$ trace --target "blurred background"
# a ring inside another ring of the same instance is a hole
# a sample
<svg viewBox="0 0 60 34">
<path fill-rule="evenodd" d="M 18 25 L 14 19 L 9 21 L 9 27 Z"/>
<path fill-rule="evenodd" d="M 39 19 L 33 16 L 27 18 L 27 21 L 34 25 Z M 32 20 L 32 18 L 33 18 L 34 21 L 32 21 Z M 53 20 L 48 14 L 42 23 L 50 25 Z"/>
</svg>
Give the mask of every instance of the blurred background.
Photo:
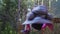
<svg viewBox="0 0 60 34">
<path fill-rule="evenodd" d="M 54 17 L 53 21 L 54 29 L 52 33 L 48 28 L 46 28 L 44 33 L 47 34 L 60 34 L 60 0 L 0 0 L 0 34 L 22 34 L 21 31 L 22 28 L 23 30 L 23 26 L 21 25 L 25 20 L 25 19 L 27 12 L 31 11 L 32 8 L 38 5 L 46 5 L 48 9 L 49 13 L 51 13 Z M 31 34 L 40 34 L 41 32 L 42 31 L 39 32 L 33 29 L 32 28 Z"/>
</svg>

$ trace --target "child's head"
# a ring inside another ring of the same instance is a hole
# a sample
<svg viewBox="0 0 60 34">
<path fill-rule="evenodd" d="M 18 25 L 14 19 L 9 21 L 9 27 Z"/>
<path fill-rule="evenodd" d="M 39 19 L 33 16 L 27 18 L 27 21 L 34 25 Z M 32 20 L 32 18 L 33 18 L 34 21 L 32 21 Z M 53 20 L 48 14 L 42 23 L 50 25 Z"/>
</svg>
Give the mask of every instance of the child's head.
<svg viewBox="0 0 60 34">
<path fill-rule="evenodd" d="M 43 5 L 41 5 L 34 7 L 32 10 L 32 12 L 38 12 L 47 13 L 48 11 L 47 12 L 47 7 Z"/>
</svg>

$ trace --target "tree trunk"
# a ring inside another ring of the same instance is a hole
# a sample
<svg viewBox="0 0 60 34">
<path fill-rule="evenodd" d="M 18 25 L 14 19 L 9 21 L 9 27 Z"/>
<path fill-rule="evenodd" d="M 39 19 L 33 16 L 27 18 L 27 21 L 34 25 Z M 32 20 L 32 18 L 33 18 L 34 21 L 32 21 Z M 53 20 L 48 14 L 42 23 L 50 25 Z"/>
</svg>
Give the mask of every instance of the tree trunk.
<svg viewBox="0 0 60 34">
<path fill-rule="evenodd" d="M 21 31 L 20 25 L 21 27 L 21 22 L 19 21 L 20 17 L 20 4 L 21 0 L 18 0 L 18 10 L 16 14 L 16 18 L 17 26 L 17 34 L 21 34 L 20 29 Z"/>
</svg>

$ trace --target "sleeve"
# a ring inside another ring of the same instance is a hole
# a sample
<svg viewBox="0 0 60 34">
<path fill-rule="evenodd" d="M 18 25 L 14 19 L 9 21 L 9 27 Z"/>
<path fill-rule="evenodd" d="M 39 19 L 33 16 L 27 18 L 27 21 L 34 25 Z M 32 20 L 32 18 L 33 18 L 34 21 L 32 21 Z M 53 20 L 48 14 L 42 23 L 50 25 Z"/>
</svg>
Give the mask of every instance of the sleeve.
<svg viewBox="0 0 60 34">
<path fill-rule="evenodd" d="M 34 15 L 32 12 L 28 12 L 30 13 L 27 13 L 26 18 L 28 20 L 33 20 L 35 16 Z"/>
<path fill-rule="evenodd" d="M 53 19 L 53 15 L 52 15 L 49 13 L 48 12 L 47 18 L 48 20 L 52 20 Z"/>
</svg>

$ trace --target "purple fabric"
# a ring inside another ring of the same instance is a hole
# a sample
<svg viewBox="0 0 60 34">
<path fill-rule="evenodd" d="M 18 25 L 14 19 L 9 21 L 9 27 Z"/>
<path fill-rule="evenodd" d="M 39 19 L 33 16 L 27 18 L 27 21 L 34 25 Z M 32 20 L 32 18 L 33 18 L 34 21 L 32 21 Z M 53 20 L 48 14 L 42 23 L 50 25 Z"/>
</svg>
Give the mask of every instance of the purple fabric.
<svg viewBox="0 0 60 34">
<path fill-rule="evenodd" d="M 28 24 L 39 23 L 44 23 L 42 24 L 47 23 L 53 23 L 49 20 L 47 20 L 40 17 L 34 17 L 36 18 L 31 21 L 27 20 L 22 24 L 25 25 L 23 24 Z"/>
<path fill-rule="evenodd" d="M 42 5 L 40 5 L 38 6 L 33 8 L 32 11 L 40 11 L 47 12 L 47 10 L 46 6 Z"/>
</svg>

